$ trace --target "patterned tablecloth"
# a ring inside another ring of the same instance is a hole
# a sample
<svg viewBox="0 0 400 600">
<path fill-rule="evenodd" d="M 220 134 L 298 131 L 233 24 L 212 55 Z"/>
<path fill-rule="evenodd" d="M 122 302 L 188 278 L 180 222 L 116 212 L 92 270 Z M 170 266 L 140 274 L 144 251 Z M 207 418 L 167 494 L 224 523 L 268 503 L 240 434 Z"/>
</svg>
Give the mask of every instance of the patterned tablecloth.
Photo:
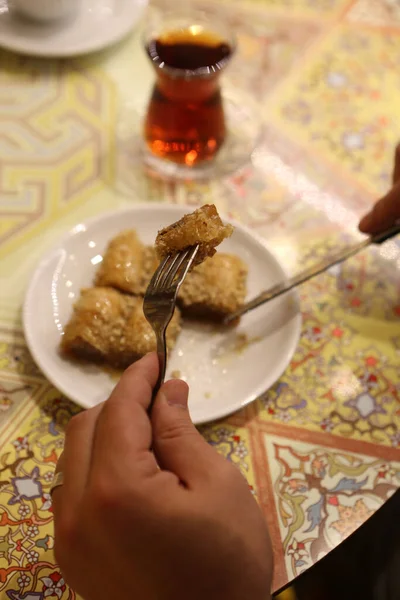
<svg viewBox="0 0 400 600">
<path fill-rule="evenodd" d="M 292 274 L 355 237 L 358 217 L 390 184 L 393 150 L 399 131 L 400 4 L 395 0 L 254 0 L 248 3 L 230 0 L 226 16 L 239 35 L 239 52 L 226 78 L 255 104 L 261 138 L 252 160 L 237 174 L 200 184 L 159 182 L 148 177 L 132 159 L 129 169 L 134 193 L 124 197 L 119 192 L 126 187 L 122 145 L 116 132 L 127 109 L 138 120 L 150 89 L 152 74 L 141 47 L 139 31 L 113 49 L 80 60 L 44 61 L 0 51 L 0 596 L 14 600 L 42 600 L 45 596 L 76 597 L 65 585 L 53 557 L 52 505 L 49 490 L 66 423 L 79 409 L 64 397 L 41 375 L 26 349 L 21 324 L 21 307 L 28 278 L 42 253 L 57 241 L 61 233 L 89 216 L 142 199 L 194 204 L 213 201 L 219 209 L 257 230 Z M 303 286 L 300 291 L 303 320 L 301 339 L 292 362 L 277 384 L 256 403 L 227 420 L 201 428 L 207 440 L 240 468 L 261 505 L 270 527 L 276 557 L 275 590 L 306 570 L 371 516 L 400 485 L 400 277 L 400 245 L 397 240 L 367 251 Z M 203 9 L 212 16 L 217 8 L 204 2 Z"/>
</svg>

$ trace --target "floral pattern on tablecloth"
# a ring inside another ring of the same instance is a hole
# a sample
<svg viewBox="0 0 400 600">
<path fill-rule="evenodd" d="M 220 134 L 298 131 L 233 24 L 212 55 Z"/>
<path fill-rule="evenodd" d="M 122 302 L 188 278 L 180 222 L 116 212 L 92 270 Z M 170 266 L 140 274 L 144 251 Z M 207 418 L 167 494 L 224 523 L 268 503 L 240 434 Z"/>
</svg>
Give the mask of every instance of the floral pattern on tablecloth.
<svg viewBox="0 0 400 600">
<path fill-rule="evenodd" d="M 288 438 L 275 436 L 269 433 L 264 435 L 264 442 L 267 453 L 280 529 L 283 540 L 283 550 L 287 567 L 296 575 L 301 573 L 352 533 L 382 505 L 396 490 L 400 484 L 400 463 L 371 457 L 363 454 L 313 445 Z"/>
</svg>

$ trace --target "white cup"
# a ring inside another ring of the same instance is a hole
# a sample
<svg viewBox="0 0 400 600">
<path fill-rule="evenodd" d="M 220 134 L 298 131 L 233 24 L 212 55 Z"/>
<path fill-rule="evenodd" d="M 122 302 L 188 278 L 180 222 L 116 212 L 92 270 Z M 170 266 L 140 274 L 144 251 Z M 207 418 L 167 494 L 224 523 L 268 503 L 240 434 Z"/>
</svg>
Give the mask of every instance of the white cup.
<svg viewBox="0 0 400 600">
<path fill-rule="evenodd" d="M 10 10 L 26 18 L 37 21 L 46 22 L 56 21 L 72 17 L 78 13 L 81 4 L 81 0 L 10 0 Z"/>
</svg>

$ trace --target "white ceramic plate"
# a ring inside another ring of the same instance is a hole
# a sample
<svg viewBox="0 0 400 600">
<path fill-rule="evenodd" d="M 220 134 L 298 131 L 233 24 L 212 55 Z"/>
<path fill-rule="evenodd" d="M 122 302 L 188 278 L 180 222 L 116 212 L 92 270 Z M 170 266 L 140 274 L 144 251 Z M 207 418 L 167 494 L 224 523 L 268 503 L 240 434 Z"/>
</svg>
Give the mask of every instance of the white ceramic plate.
<svg viewBox="0 0 400 600">
<path fill-rule="evenodd" d="M 23 317 L 26 340 L 33 357 L 46 376 L 60 391 L 83 407 L 90 407 L 107 398 L 116 382 L 99 366 L 79 366 L 61 357 L 58 349 L 64 326 L 70 317 L 73 304 L 79 295 L 80 289 L 91 285 L 95 271 L 109 240 L 120 231 L 128 227 L 137 228 L 143 243 L 152 244 L 159 229 L 177 220 L 194 208 L 165 204 L 139 204 L 126 210 L 104 214 L 74 227 L 60 244 L 43 258 L 33 276 L 26 295 Z M 185 324 L 168 363 L 167 376 L 176 371 L 190 384 L 190 415 L 196 424 L 218 419 L 239 409 L 254 400 L 277 380 L 289 363 L 298 342 L 301 319 L 296 295 L 292 293 L 277 299 L 246 315 L 238 327 L 228 332 L 199 324 Z M 258 237 L 252 231 L 234 222 L 236 228 L 233 235 L 220 246 L 221 251 L 239 254 L 249 265 L 248 291 L 250 297 L 285 278 L 283 269 Z M 244 335 L 249 342 L 243 344 Z"/>
<path fill-rule="evenodd" d="M 115 43 L 127 35 L 141 17 L 148 0 L 83 0 L 81 8 L 76 16 L 70 20 L 44 24 L 15 17 L 8 9 L 9 0 L 0 0 L 0 46 L 23 54 L 47 57 L 67 57 L 79 55 L 96 51 Z"/>
</svg>

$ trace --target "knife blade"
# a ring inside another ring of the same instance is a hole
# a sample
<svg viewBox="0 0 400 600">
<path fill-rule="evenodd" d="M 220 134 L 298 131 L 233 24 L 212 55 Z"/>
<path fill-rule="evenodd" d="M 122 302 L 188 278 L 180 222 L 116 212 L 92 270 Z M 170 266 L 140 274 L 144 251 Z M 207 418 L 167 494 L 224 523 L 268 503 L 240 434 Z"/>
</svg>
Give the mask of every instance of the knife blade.
<svg viewBox="0 0 400 600">
<path fill-rule="evenodd" d="M 400 233 L 400 223 L 395 226 L 379 234 L 376 234 L 365 239 L 330 256 L 323 261 L 280 283 L 273 286 L 267 290 L 262 292 L 257 296 L 243 305 L 240 309 L 226 317 L 223 323 L 228 324 L 241 316 L 273 299 L 278 297 L 320 274 L 324 272 L 333 266 L 339 264 L 362 250 L 372 244 L 380 244 L 392 238 Z"/>
</svg>

